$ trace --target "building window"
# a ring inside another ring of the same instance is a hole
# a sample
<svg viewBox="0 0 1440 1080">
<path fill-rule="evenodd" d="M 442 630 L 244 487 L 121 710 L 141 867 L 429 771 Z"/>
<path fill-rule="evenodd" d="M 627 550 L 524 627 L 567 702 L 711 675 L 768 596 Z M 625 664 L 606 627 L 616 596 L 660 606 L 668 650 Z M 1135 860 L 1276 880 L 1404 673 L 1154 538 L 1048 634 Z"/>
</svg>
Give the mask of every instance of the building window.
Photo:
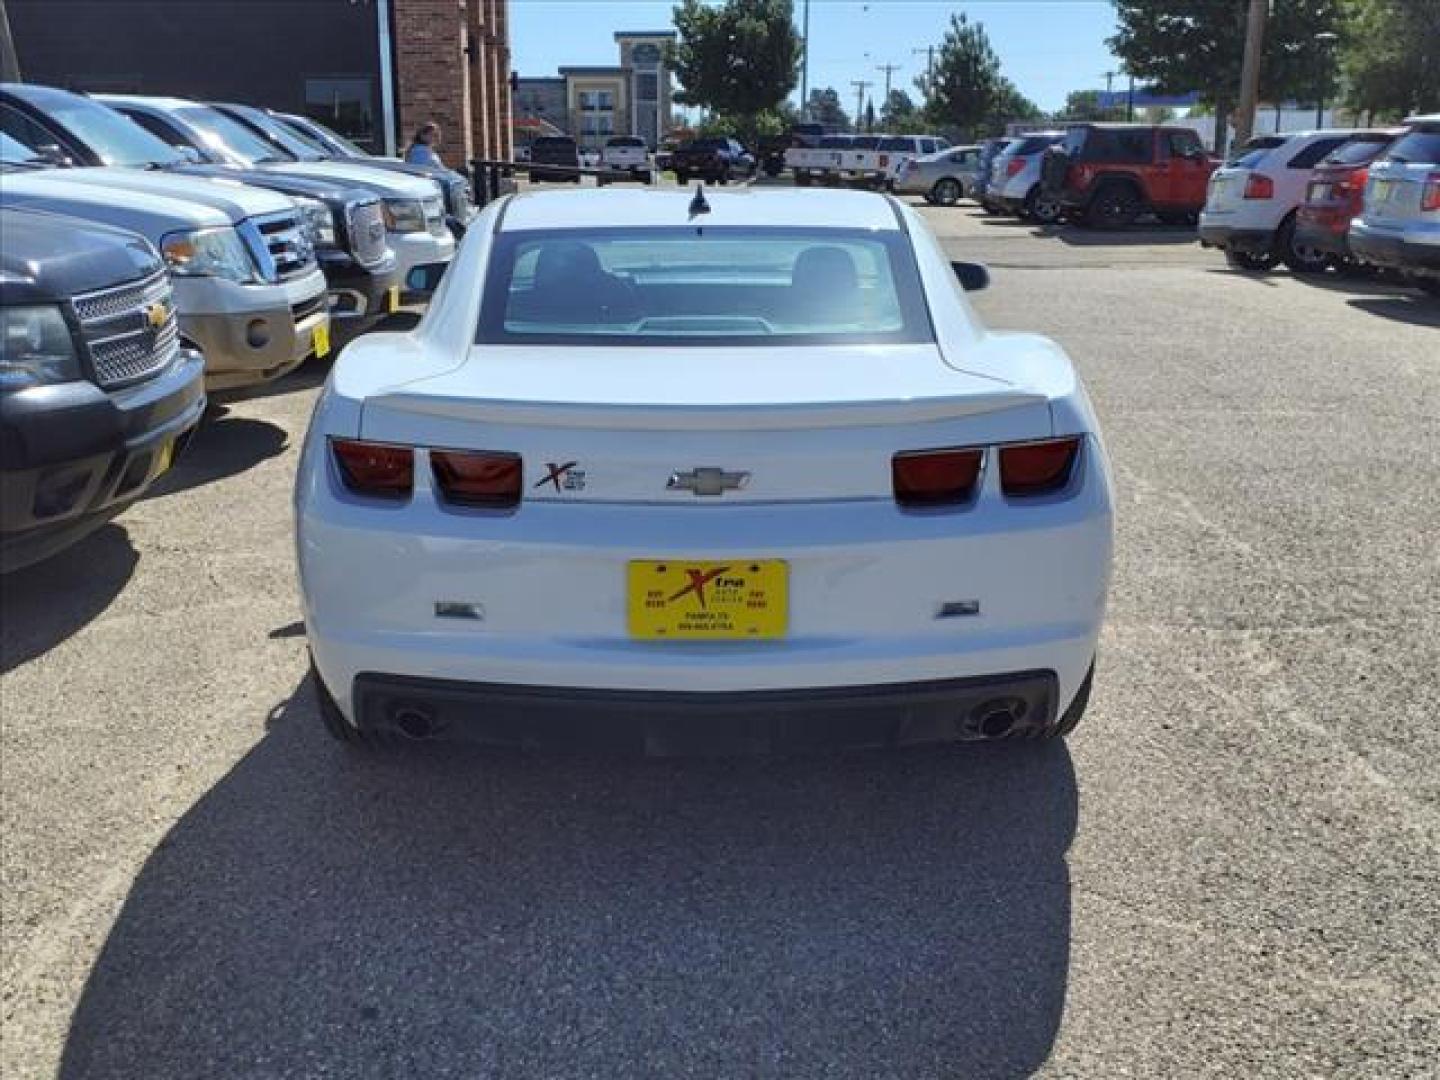
<svg viewBox="0 0 1440 1080">
<path fill-rule="evenodd" d="M 652 72 L 648 73 L 637 73 L 636 78 L 636 95 L 638 100 L 649 102 L 658 100 L 659 92 L 659 79 L 658 74 Z"/>
<path fill-rule="evenodd" d="M 305 114 L 351 139 L 372 149 L 376 143 L 372 79 L 366 77 L 324 77 L 305 79 Z"/>
<path fill-rule="evenodd" d="M 613 121 L 613 114 L 590 112 L 583 115 L 582 126 L 582 133 L 587 136 L 607 137 L 614 134 Z"/>
<path fill-rule="evenodd" d="M 580 91 L 579 100 L 581 110 L 588 112 L 608 112 L 613 110 L 613 92 L 606 90 L 597 91 Z"/>
</svg>

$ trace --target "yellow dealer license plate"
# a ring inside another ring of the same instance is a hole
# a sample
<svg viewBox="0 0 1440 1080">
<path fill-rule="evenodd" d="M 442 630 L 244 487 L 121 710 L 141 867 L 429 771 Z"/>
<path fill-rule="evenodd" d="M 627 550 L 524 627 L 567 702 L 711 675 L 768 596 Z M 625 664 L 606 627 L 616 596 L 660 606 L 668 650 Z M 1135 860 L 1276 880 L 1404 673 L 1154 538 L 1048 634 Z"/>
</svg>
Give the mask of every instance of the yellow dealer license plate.
<svg viewBox="0 0 1440 1080">
<path fill-rule="evenodd" d="M 154 476 L 158 477 L 168 471 L 173 464 L 174 450 L 174 439 L 167 439 L 161 446 L 155 456 Z"/>
<path fill-rule="evenodd" d="M 392 285 L 387 290 L 387 312 L 393 313 L 399 310 L 401 293 L 399 285 Z"/>
<path fill-rule="evenodd" d="M 691 640 L 766 639 L 784 637 L 787 625 L 788 564 L 780 560 L 681 561 L 637 560 L 628 564 L 628 621 L 631 637 L 646 639 Z"/>
<path fill-rule="evenodd" d="M 330 328 L 327 322 L 322 322 L 314 328 L 312 337 L 313 353 L 317 358 L 322 358 L 330 352 Z"/>
</svg>

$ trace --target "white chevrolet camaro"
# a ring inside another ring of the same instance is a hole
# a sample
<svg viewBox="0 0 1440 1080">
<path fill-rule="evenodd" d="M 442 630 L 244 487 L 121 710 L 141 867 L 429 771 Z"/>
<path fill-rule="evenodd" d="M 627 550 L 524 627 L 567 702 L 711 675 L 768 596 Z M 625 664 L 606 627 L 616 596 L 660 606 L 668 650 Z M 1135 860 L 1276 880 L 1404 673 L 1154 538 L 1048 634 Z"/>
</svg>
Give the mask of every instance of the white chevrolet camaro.
<svg viewBox="0 0 1440 1080">
<path fill-rule="evenodd" d="M 509 196 L 478 217 L 415 330 L 367 335 L 344 350 L 317 404 L 295 490 L 299 570 L 321 711 L 331 733 L 345 740 L 457 738 L 517 746 L 619 745 L 647 751 L 782 749 L 1064 735 L 1081 718 L 1089 693 L 1112 562 L 1112 501 L 1108 466 L 1091 405 L 1066 353 L 1043 336 L 985 331 L 963 291 L 984 284 L 983 268 L 949 262 L 920 216 L 895 199 L 875 194 L 777 189 L 708 192 L 609 189 Z"/>
</svg>

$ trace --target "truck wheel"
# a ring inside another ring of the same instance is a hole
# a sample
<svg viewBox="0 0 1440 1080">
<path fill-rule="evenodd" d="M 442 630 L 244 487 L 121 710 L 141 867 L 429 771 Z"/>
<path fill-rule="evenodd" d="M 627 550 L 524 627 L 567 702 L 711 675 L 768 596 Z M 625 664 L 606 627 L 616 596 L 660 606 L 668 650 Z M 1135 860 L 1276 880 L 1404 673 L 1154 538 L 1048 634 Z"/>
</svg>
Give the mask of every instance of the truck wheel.
<svg viewBox="0 0 1440 1080">
<path fill-rule="evenodd" d="M 1055 196 L 1044 193 L 1038 184 L 1032 187 L 1026 198 L 1021 216 L 1030 218 L 1043 225 L 1053 224 L 1058 220 L 1061 208 L 1058 200 Z"/>
<path fill-rule="evenodd" d="M 1225 254 L 1226 262 L 1233 269 L 1251 273 L 1264 273 L 1274 268 L 1279 260 L 1273 251 L 1257 252 L 1241 251 L 1226 249 Z"/>
<path fill-rule="evenodd" d="M 772 160 L 765 161 L 764 170 L 765 174 L 771 178 L 779 177 L 784 168 L 783 161 Z"/>
<path fill-rule="evenodd" d="M 1121 229 L 1133 224 L 1142 210 L 1142 203 L 1133 187 L 1125 183 L 1111 183 L 1102 188 L 1092 199 L 1087 209 L 1087 219 L 1093 227 L 1101 229 Z"/>
<path fill-rule="evenodd" d="M 1292 273 L 1299 275 L 1312 275 L 1324 273 L 1329 269 L 1333 261 L 1329 255 L 1319 249 L 1297 240 L 1295 219 L 1292 214 L 1281 227 L 1276 243 L 1281 259 Z"/>
<path fill-rule="evenodd" d="M 688 186 L 690 176 L 688 172 L 677 170 L 676 173 L 677 185 L 682 186 Z"/>
<path fill-rule="evenodd" d="M 944 206 L 953 206 L 958 202 L 962 194 L 961 186 L 955 179 L 946 177 L 941 179 L 932 187 L 929 197 L 931 202 Z"/>
<path fill-rule="evenodd" d="M 1049 740 L 1063 738 L 1074 731 L 1085 713 L 1092 690 L 1094 671 L 1093 661 L 1081 685 L 1066 712 L 1050 727 L 1040 734 L 1040 739 Z"/>
<path fill-rule="evenodd" d="M 794 177 L 794 184 L 798 187 L 807 187 L 811 186 L 812 180 L 808 174 L 797 172 Z"/>
</svg>

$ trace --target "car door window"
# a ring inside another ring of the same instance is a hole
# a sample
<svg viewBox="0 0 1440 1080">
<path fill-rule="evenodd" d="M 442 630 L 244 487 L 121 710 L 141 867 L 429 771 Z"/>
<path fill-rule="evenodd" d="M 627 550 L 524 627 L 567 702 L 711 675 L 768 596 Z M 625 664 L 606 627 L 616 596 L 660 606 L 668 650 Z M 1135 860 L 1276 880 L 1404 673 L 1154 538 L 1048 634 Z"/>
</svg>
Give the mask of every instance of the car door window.
<svg viewBox="0 0 1440 1080">
<path fill-rule="evenodd" d="M 0 104 L 0 129 L 13 138 L 34 149 L 49 145 L 58 145 L 69 152 L 69 148 L 58 135 L 46 127 L 36 122 L 23 112 L 9 104 Z"/>
<path fill-rule="evenodd" d="M 187 140 L 169 124 L 151 114 L 120 109 L 123 114 L 171 146 L 178 148 L 189 145 Z"/>
<path fill-rule="evenodd" d="M 1203 148 L 1197 134 L 1191 131 L 1172 131 L 1167 134 L 1167 143 L 1169 151 L 1171 157 L 1179 159 L 1198 159 L 1204 157 Z"/>
</svg>

